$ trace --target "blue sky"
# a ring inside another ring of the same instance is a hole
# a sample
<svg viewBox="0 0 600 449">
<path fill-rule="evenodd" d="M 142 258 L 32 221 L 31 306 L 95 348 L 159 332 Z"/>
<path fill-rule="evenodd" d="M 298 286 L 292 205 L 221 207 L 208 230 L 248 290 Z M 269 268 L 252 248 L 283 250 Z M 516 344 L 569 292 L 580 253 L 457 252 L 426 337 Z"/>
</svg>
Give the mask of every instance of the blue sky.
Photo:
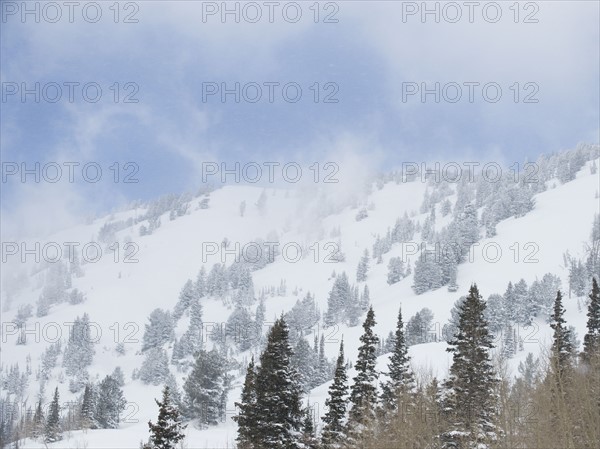
<svg viewBox="0 0 600 449">
<path fill-rule="evenodd" d="M 402 17 L 402 8 L 412 2 L 337 2 L 336 23 L 314 23 L 310 2 L 300 4 L 304 16 L 296 23 L 289 23 L 276 13 L 272 24 L 263 18 L 259 23 L 235 22 L 231 16 L 223 24 L 218 15 L 202 20 L 203 2 L 136 1 L 138 23 L 123 23 L 125 3 L 117 24 L 113 22 L 112 2 L 100 2 L 103 16 L 97 23 L 87 23 L 77 9 L 71 24 L 63 4 L 61 21 L 36 23 L 33 16 L 6 15 L 14 7 L 2 2 L 0 75 L 3 83 L 33 83 L 97 82 L 104 90 L 98 103 L 86 103 L 76 87 L 74 103 L 66 101 L 66 87 L 58 103 L 21 101 L 18 94 L 2 98 L 2 162 L 95 161 L 105 168 L 114 163 L 136 162 L 140 168 L 137 184 L 96 183 L 21 184 L 15 176 L 2 185 L 2 216 L 20 217 L 24 204 L 76 212 L 103 210 L 137 198 L 146 199 L 165 193 L 198 188 L 201 184 L 201 162 L 295 161 L 308 166 L 314 161 L 337 161 L 343 177 L 345 157 L 362 158 L 368 168 L 387 169 L 406 161 L 489 160 L 507 163 L 575 146 L 579 142 L 598 142 L 599 118 L 599 31 L 597 2 L 536 2 L 535 23 L 522 23 L 528 12 L 522 2 L 518 24 L 508 3 L 501 3 L 502 19 L 490 24 L 477 10 L 470 24 L 462 1 L 463 18 L 456 23 L 435 22 L 430 15 L 423 24 L 418 15 Z M 298 103 L 286 103 L 276 89 L 275 102 L 220 102 L 217 95 L 202 102 L 202 82 L 233 83 L 298 82 L 304 94 Z M 402 83 L 433 83 L 463 85 L 463 99 L 457 103 L 420 101 L 417 94 L 402 102 Z M 496 103 L 486 102 L 477 87 L 473 103 L 467 101 L 465 82 L 498 83 L 504 96 Z M 130 82 L 139 86 L 138 103 L 115 103 L 109 87 Z M 314 103 L 311 88 L 317 81 L 321 87 L 328 82 L 338 86 L 337 103 Z M 523 103 L 527 82 L 536 84 L 538 103 Z M 519 82 L 521 98 L 516 104 L 513 99 L 514 82 Z M 266 15 L 265 2 L 256 2 Z"/>
</svg>

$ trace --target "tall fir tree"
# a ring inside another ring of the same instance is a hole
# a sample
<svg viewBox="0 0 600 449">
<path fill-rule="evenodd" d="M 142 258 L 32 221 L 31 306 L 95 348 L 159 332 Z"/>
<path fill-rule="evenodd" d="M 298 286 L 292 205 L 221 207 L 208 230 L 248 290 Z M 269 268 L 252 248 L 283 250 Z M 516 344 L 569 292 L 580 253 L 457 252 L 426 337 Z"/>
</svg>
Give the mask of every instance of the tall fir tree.
<svg viewBox="0 0 600 449">
<path fill-rule="evenodd" d="M 292 349 L 288 341 L 289 331 L 285 321 L 282 317 L 276 320 L 269 333 L 265 350 L 261 355 L 256 384 L 257 395 L 258 425 L 258 440 L 260 448 L 287 449 L 301 448 L 301 436 L 303 416 L 300 397 L 301 393 L 301 387 L 298 380 L 298 375 L 291 363 Z"/>
<path fill-rule="evenodd" d="M 322 419 L 325 424 L 323 428 L 322 437 L 322 445 L 323 449 L 335 449 L 340 447 L 344 440 L 344 422 L 346 413 L 348 397 L 347 397 L 348 391 L 346 365 L 344 351 L 343 340 L 340 345 L 333 382 L 329 387 L 328 396 L 324 404 L 329 409 Z"/>
<path fill-rule="evenodd" d="M 238 424 L 238 435 L 236 439 L 238 449 L 259 449 L 258 432 L 258 411 L 256 403 L 257 396 L 256 385 L 256 377 L 257 375 L 253 356 L 247 368 L 244 384 L 241 395 L 240 402 L 234 403 L 240 412 L 233 418 Z"/>
<path fill-rule="evenodd" d="M 572 358 L 574 349 L 572 345 L 572 339 L 570 330 L 566 325 L 566 321 L 564 317 L 565 310 L 562 304 L 562 295 L 559 289 L 554 304 L 554 311 L 551 317 L 551 323 L 550 325 L 553 330 L 553 341 L 551 351 L 551 368 L 554 376 L 556 376 L 559 383 L 562 383 L 572 367 Z"/>
<path fill-rule="evenodd" d="M 584 362 L 588 364 L 594 359 L 597 359 L 600 355 L 600 290 L 596 278 L 593 278 L 592 283 L 592 289 L 589 295 L 589 302 L 587 316 L 587 331 L 584 337 L 583 350 L 581 357 Z"/>
<path fill-rule="evenodd" d="M 81 403 L 80 416 L 81 424 L 83 428 L 97 428 L 94 417 L 95 405 L 95 394 L 94 390 L 93 385 L 88 383 L 85 387 Z"/>
<path fill-rule="evenodd" d="M 373 328 L 376 324 L 374 310 L 370 307 L 367 316 L 363 326 L 364 331 L 360 338 L 361 345 L 359 349 L 358 357 L 355 366 L 357 373 L 353 380 L 354 382 L 351 389 L 350 398 L 352 405 L 349 415 L 348 426 L 348 437 L 351 444 L 358 444 L 359 440 L 367 436 L 368 426 L 374 421 L 377 402 L 377 385 L 378 373 L 376 369 L 376 362 L 377 352 L 379 345 L 379 337 L 373 332 Z"/>
<path fill-rule="evenodd" d="M 32 437 L 39 437 L 43 433 L 44 427 L 44 415 L 42 405 L 42 400 L 40 396 L 33 418 L 33 422 Z"/>
<path fill-rule="evenodd" d="M 223 408 L 223 395 L 227 395 L 227 378 L 225 370 L 225 361 L 223 356 L 214 348 L 210 351 L 200 350 L 197 355 L 193 369 L 183 385 L 184 395 L 184 405 L 183 410 L 187 418 L 197 419 L 200 427 L 204 428 L 208 426 L 218 424 L 223 417 L 225 412 Z"/>
<path fill-rule="evenodd" d="M 165 386 L 163 390 L 162 401 L 154 400 L 159 408 L 159 412 L 156 424 L 153 424 L 150 420 L 148 423 L 150 435 L 149 441 L 151 449 L 176 449 L 178 443 L 185 438 L 184 431 L 186 426 L 182 424 L 181 416 L 179 412 L 172 402 L 169 387 Z"/>
<path fill-rule="evenodd" d="M 560 290 L 556 294 L 550 326 L 553 330 L 553 338 L 550 355 L 550 366 L 545 380 L 550 392 L 550 421 L 552 430 L 556 438 L 558 447 L 565 447 L 572 439 L 574 427 L 573 423 L 565 421 L 565 417 L 570 418 L 568 393 L 572 388 L 574 354 L 573 337 L 571 329 L 567 326 L 564 317 L 565 310 L 562 303 L 562 294 Z"/>
<path fill-rule="evenodd" d="M 357 269 L 357 282 L 361 282 L 366 281 L 367 277 L 367 273 L 369 268 L 369 253 L 368 249 L 365 249 L 363 255 L 360 260 Z"/>
<path fill-rule="evenodd" d="M 402 399 L 406 400 L 408 394 L 414 393 L 415 385 L 414 376 L 410 367 L 410 359 L 404 333 L 404 327 L 401 309 L 399 309 L 396 330 L 393 340 L 393 349 L 388 366 L 388 374 L 389 380 L 382 384 L 382 395 L 381 399 L 384 412 L 398 409 L 398 401 Z"/>
<path fill-rule="evenodd" d="M 95 417 L 99 427 L 106 429 L 114 429 L 118 428 L 121 413 L 125 410 L 127 402 L 123 395 L 123 391 L 119 386 L 118 381 L 108 374 L 101 382 L 98 388 L 98 392 Z"/>
<path fill-rule="evenodd" d="M 486 305 L 474 283 L 466 299 L 460 306 L 458 331 L 447 350 L 453 354 L 453 361 L 448 378 L 444 385 L 443 409 L 446 420 L 446 428 L 441 437 L 443 448 L 486 449 L 498 439 L 498 430 L 495 423 L 498 397 L 496 391 L 498 379 L 494 371 L 489 352 L 493 347 L 492 340 L 484 314 Z"/>
<path fill-rule="evenodd" d="M 47 443 L 51 443 L 56 442 L 61 440 L 62 438 L 60 430 L 60 415 L 59 394 L 58 389 L 56 386 L 53 399 L 50 405 L 44 431 L 44 441 Z"/>
</svg>

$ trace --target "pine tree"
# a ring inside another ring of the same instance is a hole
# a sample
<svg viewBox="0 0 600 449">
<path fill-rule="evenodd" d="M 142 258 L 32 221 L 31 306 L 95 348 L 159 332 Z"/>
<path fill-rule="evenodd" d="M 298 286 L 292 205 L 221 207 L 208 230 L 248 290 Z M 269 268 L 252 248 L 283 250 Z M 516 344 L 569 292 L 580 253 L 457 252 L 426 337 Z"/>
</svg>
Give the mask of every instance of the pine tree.
<svg viewBox="0 0 600 449">
<path fill-rule="evenodd" d="M 256 405 L 257 392 L 256 389 L 256 370 L 254 362 L 254 357 L 252 357 L 247 369 L 245 380 L 241 395 L 241 402 L 234 403 L 239 409 L 239 414 L 232 418 L 238 423 L 238 435 L 236 439 L 239 449 L 259 449 L 258 432 L 258 411 Z"/>
<path fill-rule="evenodd" d="M 444 385 L 443 409 L 447 419 L 447 427 L 441 437 L 444 448 L 479 449 L 488 448 L 498 437 L 495 422 L 495 414 L 497 398 L 495 391 L 498 380 L 494 372 L 489 353 L 493 347 L 484 313 L 486 305 L 478 291 L 477 286 L 473 284 L 465 301 L 461 304 L 458 331 L 447 350 L 453 354 L 453 361 L 448 378 Z"/>
<path fill-rule="evenodd" d="M 600 355 L 600 290 L 596 278 L 593 278 L 592 283 L 592 289 L 589 295 L 589 303 L 587 315 L 587 334 L 584 336 L 583 351 L 581 355 L 583 361 L 589 364 L 592 360 Z"/>
<path fill-rule="evenodd" d="M 328 397 L 325 402 L 325 406 L 329 409 L 323 418 L 324 426 L 322 434 L 322 443 L 323 449 L 331 449 L 338 448 L 344 439 L 344 421 L 346 413 L 348 388 L 347 384 L 346 361 L 345 363 L 343 340 L 340 345 L 339 354 L 337 359 L 333 383 L 329 386 Z"/>
<path fill-rule="evenodd" d="M 265 350 L 261 355 L 256 384 L 257 396 L 256 400 L 258 413 L 258 440 L 260 448 L 279 448 L 292 449 L 301 447 L 300 439 L 303 417 L 300 400 L 301 388 L 298 381 L 298 376 L 291 363 L 292 350 L 288 340 L 288 326 L 282 317 L 276 320 L 269 333 Z"/>
<path fill-rule="evenodd" d="M 153 449 L 176 449 L 177 443 L 185 438 L 183 432 L 186 427 L 182 423 L 179 411 L 172 403 L 168 386 L 164 386 L 162 402 L 155 399 L 155 401 L 159 407 L 159 412 L 156 424 L 154 424 L 150 421 L 148 422 L 149 430 L 151 435 L 149 439 L 150 444 Z"/>
<path fill-rule="evenodd" d="M 352 442 L 356 442 L 361 436 L 361 432 L 366 432 L 368 424 L 374 419 L 375 415 L 377 400 L 377 385 L 378 373 L 376 370 L 376 363 L 377 351 L 379 344 L 379 338 L 373 333 L 373 328 L 376 323 L 373 309 L 371 307 L 368 312 L 363 327 L 364 331 L 360 338 L 361 344 L 355 366 L 357 373 L 353 380 L 354 382 L 351 389 L 350 398 L 352 405 L 349 416 L 348 429 L 348 436 Z"/>
<path fill-rule="evenodd" d="M 47 419 L 44 431 L 44 441 L 48 443 L 56 442 L 62 439 L 60 431 L 60 412 L 59 397 L 58 388 L 56 388 L 53 399 L 50 405 Z"/>
<path fill-rule="evenodd" d="M 404 327 L 402 317 L 401 309 L 399 309 L 396 331 L 394 337 L 394 343 L 393 350 L 388 367 L 388 374 L 389 380 L 382 385 L 382 396 L 381 398 L 384 411 L 394 410 L 398 410 L 398 400 L 403 397 L 408 393 L 413 393 L 415 388 L 414 376 L 410 367 L 410 360 L 404 334 Z"/>
</svg>

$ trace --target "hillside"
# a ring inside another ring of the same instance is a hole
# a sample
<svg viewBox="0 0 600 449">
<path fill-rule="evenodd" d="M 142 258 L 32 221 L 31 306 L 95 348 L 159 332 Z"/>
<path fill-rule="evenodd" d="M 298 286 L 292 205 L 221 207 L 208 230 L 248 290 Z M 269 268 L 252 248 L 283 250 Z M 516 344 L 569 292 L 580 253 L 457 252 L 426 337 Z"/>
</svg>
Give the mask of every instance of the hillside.
<svg viewBox="0 0 600 449">
<path fill-rule="evenodd" d="M 341 322 L 325 328 L 324 321 L 334 277 L 346 272 L 351 284 L 368 287 L 377 323 L 374 331 L 383 338 L 394 329 L 400 305 L 406 322 L 424 307 L 430 309 L 434 316 L 427 342 L 409 347 L 413 369 L 444 379 L 451 362 L 442 333 L 454 304 L 476 282 L 483 296 L 505 293 L 508 283 L 524 279 L 529 286 L 549 272 L 559 277 L 565 298 L 567 324 L 574 326 L 580 340 L 585 332 L 584 298 L 569 294 L 569 269 L 563 256 L 568 251 L 572 257 L 584 259 L 595 216 L 600 212 L 598 176 L 591 168 L 600 164 L 597 156 L 578 169 L 575 178 L 564 183 L 554 177 L 543 181 L 548 189 L 533 193 L 533 209 L 519 216 L 501 219 L 495 226 L 496 235 L 488 238 L 483 223 L 478 227 L 481 238 L 471 250 L 473 258 L 457 265 L 456 292 L 444 286 L 417 295 L 413 289 L 415 264 L 421 252 L 396 242 L 381 257 L 381 264 L 371 257 L 365 282 L 356 282 L 357 267 L 366 248 L 372 254 L 377 235 L 383 236 L 405 213 L 423 229 L 431 211 L 421 212 L 424 198 L 437 189 L 432 182 L 384 180 L 372 183 L 368 189 L 357 188 L 354 196 L 336 203 L 326 200 L 339 194 L 341 186 L 297 189 L 227 185 L 190 200 L 188 210 L 171 221 L 169 211 L 160 214 L 160 225 L 149 235 L 140 235 L 140 223 L 134 219 L 148 212 L 149 205 L 116 213 L 44 238 L 41 242 L 95 242 L 105 224 L 133 219 L 130 224 L 114 232 L 113 241 L 120 242 L 120 255 L 105 251 L 100 261 L 82 264 L 83 276 L 74 276 L 70 288 L 84 293 L 86 299 L 79 304 L 53 303 L 46 316 L 29 318 L 24 325 L 28 332 L 26 344 L 17 344 L 19 333 L 10 323 L 16 319 L 18 307 L 30 303 L 34 308 L 42 292 L 47 269 L 14 262 L 5 265 L 12 273 L 26 272 L 27 283 L 16 289 L 2 291 L 2 300 L 11 304 L 3 313 L 2 376 L 7 376 L 9 367 L 17 363 L 23 371 L 29 363 L 32 373 L 20 402 L 35 407 L 41 388 L 36 376 L 43 353 L 53 341 L 69 339 L 69 323 L 86 313 L 98 334 L 92 363 L 87 369 L 91 380 L 99 381 L 120 366 L 126 379 L 123 389 L 127 404 L 118 429 L 75 430 L 68 432 L 63 440 L 46 447 L 65 448 L 99 447 L 108 448 L 137 447 L 148 435 L 147 421 L 156 419 L 155 398 L 159 397 L 163 385 L 149 385 L 131 377 L 143 364 L 142 340 L 149 315 L 157 308 L 173 311 L 186 280 L 195 278 L 203 265 L 208 273 L 216 262 L 231 265 L 239 248 L 251 242 L 276 240 L 290 251 L 251 273 L 255 299 L 263 294 L 266 327 L 311 292 L 322 317 L 306 338 L 312 347 L 314 335 L 325 335 L 325 357 L 335 359 L 342 336 L 347 357 L 352 361 L 357 354 L 362 327 Z M 202 430 L 188 424 L 186 443 L 189 448 L 232 448 L 236 435 L 236 425 L 232 420 L 244 379 L 245 365 L 253 353 L 258 358 L 259 346 L 242 351 L 233 344 L 228 353 L 239 366 L 229 372 L 233 378 L 228 396 L 225 422 Z M 552 332 L 543 313 L 529 325 L 516 327 L 524 347 L 507 361 L 511 375 L 517 375 L 517 366 L 530 352 L 537 356 L 548 346 Z M 234 308 L 233 292 L 222 297 L 207 295 L 201 299 L 203 330 L 227 321 Z M 72 393 L 59 358 L 46 381 L 43 402 L 48 403 L 56 385 L 63 403 L 79 398 L 82 390 Z M 387 281 L 390 258 L 400 257 L 412 266 L 412 273 L 390 285 Z M 329 381 L 312 389 L 308 395 L 317 417 L 323 416 Z M 452 214 L 444 216 L 441 201 L 433 203 L 435 219 L 434 232 L 439 232 L 451 222 Z M 181 340 L 190 322 L 185 312 L 175 327 L 175 337 Z M 190 372 L 171 364 L 169 368 L 180 387 Z M 125 243 L 134 242 L 136 262 L 126 263 Z M 329 261 L 330 250 L 338 245 L 345 256 L 345 261 Z M 454 207 L 458 197 L 457 187 L 448 182 L 450 190 L 445 197 Z M 32 438 L 20 443 L 21 448 L 44 448 L 45 444 Z M 384 353 L 378 357 L 378 367 L 385 372 L 389 356 Z M 173 340 L 163 346 L 171 360 Z M 254 315 L 258 303 L 256 299 L 246 307 Z M 413 240 L 419 244 L 426 239 L 417 231 Z M 209 350 L 215 343 L 206 337 L 202 343 Z M 368 217 L 356 220 L 360 209 L 366 210 Z M 228 253 L 223 252 L 222 240 L 229 240 Z M 124 343 L 122 355 L 116 351 L 117 343 Z M 485 207 L 475 207 L 481 220 Z M 301 250 L 300 260 L 295 261 L 297 249 Z M 246 202 L 243 216 L 239 204 Z M 495 344 L 502 346 L 500 335 Z"/>
</svg>

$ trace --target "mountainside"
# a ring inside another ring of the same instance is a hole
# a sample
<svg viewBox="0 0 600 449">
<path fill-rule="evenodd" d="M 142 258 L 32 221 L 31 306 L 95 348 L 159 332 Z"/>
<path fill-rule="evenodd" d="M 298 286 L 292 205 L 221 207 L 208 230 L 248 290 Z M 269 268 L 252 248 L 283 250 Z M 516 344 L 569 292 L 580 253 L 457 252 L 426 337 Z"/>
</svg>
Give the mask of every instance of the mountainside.
<svg viewBox="0 0 600 449">
<path fill-rule="evenodd" d="M 85 298 L 48 302 L 44 316 L 35 315 L 53 277 L 51 264 L 23 264 L 9 256 L 3 280 L 2 396 L 19 401 L 22 414 L 37 404 L 40 392 L 40 370 L 44 352 L 56 341 L 63 341 L 55 366 L 46 370 L 42 403 L 48 404 L 57 385 L 62 404 L 79 399 L 84 388 L 69 385 L 74 378 L 66 373 L 63 359 L 71 324 L 77 316 L 89 315 L 94 354 L 91 364 L 85 368 L 91 381 L 100 381 L 120 366 L 124 376 L 123 394 L 127 401 L 118 429 L 73 430 L 46 447 L 137 447 L 148 435 L 148 421 L 155 419 L 163 382 L 145 383 L 137 377 L 148 352 L 143 346 L 147 319 L 157 307 L 174 314 L 187 280 L 196 281 L 199 270 L 205 268 L 207 286 L 215 264 L 224 263 L 228 270 L 238 256 L 239 271 L 228 271 L 229 283 L 201 296 L 202 347 L 209 349 L 216 345 L 230 361 L 231 384 L 223 423 L 200 429 L 191 421 L 185 431 L 187 448 L 233 448 L 237 427 L 233 421 L 244 378 L 246 365 L 253 353 L 257 360 L 262 344 L 249 340 L 246 348 L 234 335 L 227 347 L 209 337 L 216 327 L 227 322 L 234 310 L 244 309 L 254 321 L 260 299 L 265 300 L 263 338 L 270 324 L 310 293 L 321 315 L 317 323 L 302 332 L 312 349 L 315 336 L 324 336 L 324 353 L 330 364 L 336 358 L 342 336 L 349 361 L 356 359 L 365 311 L 361 305 L 356 324 L 349 314 L 326 326 L 328 303 L 333 284 L 345 271 L 350 285 L 356 284 L 361 299 L 366 285 L 376 321 L 375 332 L 386 339 L 395 328 L 399 306 L 406 321 L 427 307 L 434 315 L 420 341 L 408 349 L 415 372 L 426 372 L 440 379 L 446 377 L 452 358 L 446 351 L 445 330 L 455 303 L 475 282 L 484 298 L 505 293 L 508 284 L 524 279 L 528 287 L 548 273 L 560 277 L 567 322 L 582 340 L 587 317 L 584 296 L 571 291 L 571 261 L 586 260 L 594 219 L 600 211 L 598 173 L 593 169 L 600 164 L 597 145 L 586 153 L 592 155 L 578 167 L 573 179 L 561 180 L 559 175 L 538 181 L 547 187 L 531 191 L 532 208 L 505 217 L 500 213 L 490 220 L 494 194 L 485 195 L 481 184 L 406 180 L 393 174 L 370 181 L 368 187 L 326 185 L 294 189 L 229 185 L 182 200 L 170 201 L 163 211 L 155 203 L 116 213 L 39 240 L 42 246 L 48 242 L 81 242 L 101 242 L 104 256 L 96 262 L 80 263 L 81 274 L 65 261 L 71 283 L 63 290 L 69 296 L 76 288 Z M 479 238 L 463 261 L 457 262 L 455 279 L 417 294 L 413 287 L 419 259 L 423 254 L 435 255 L 435 242 L 456 222 L 460 228 L 463 205 L 472 203 Z M 552 334 L 543 305 L 529 323 L 515 323 L 519 347 L 507 363 L 512 377 L 529 352 L 538 355 L 549 345 Z M 184 355 L 177 364 L 172 362 L 176 341 L 179 345 L 193 319 L 193 311 L 182 306 L 172 336 L 156 346 L 166 350 L 170 370 L 181 389 L 190 373 L 191 355 Z M 389 240 L 385 251 L 376 246 L 404 215 L 417 226 L 411 240 Z M 317 418 L 323 416 L 330 378 L 318 386 L 310 385 L 309 400 Z M 20 393 L 10 395 L 6 385 L 10 367 L 18 363 L 21 372 L 31 371 Z M 400 257 L 404 264 L 396 283 L 388 283 L 390 259 Z M 31 303 L 32 313 L 19 328 L 18 309 Z M 367 249 L 366 280 L 357 280 L 357 270 Z M 19 447 L 42 448 L 46 444 L 30 437 Z M 385 372 L 389 356 L 382 347 L 377 366 Z M 266 242 L 279 242 L 278 250 L 270 254 Z M 503 335 L 496 335 L 494 341 L 499 350 L 504 344 Z M 119 241 L 118 252 L 108 251 L 107 246 Z M 254 261 L 255 248 L 261 248 L 260 262 Z M 521 198 L 509 196 L 511 206 Z"/>
</svg>

